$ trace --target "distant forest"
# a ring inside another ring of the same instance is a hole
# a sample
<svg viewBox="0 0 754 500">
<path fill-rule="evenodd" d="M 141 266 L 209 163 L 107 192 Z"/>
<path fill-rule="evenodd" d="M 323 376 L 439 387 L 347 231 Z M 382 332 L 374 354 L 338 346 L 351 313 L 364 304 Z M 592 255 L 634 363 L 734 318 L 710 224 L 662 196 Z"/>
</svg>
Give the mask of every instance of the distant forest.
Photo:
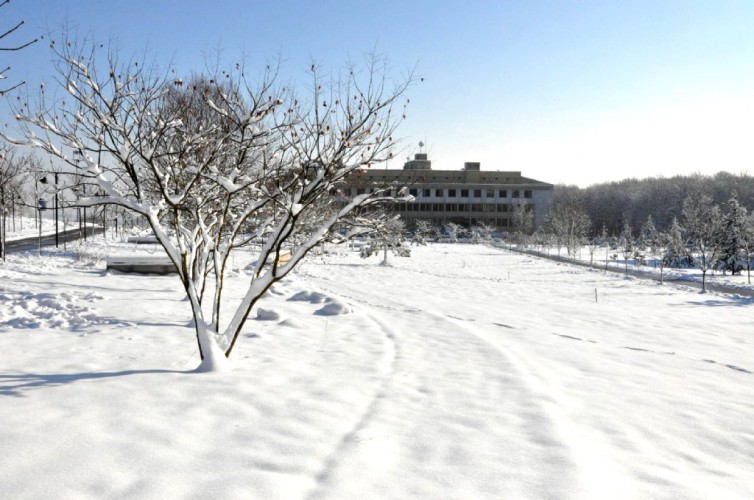
<svg viewBox="0 0 754 500">
<path fill-rule="evenodd" d="M 698 197 L 705 194 L 711 198 L 714 204 L 722 206 L 728 202 L 735 192 L 740 204 L 748 209 L 749 213 L 754 212 L 754 177 L 747 174 L 735 174 L 721 172 L 710 177 L 698 174 L 665 178 L 628 179 L 620 181 L 597 184 L 584 188 L 567 185 L 556 185 L 554 191 L 553 213 L 562 207 L 569 206 L 580 208 L 586 213 L 591 221 L 591 234 L 600 234 L 604 226 L 609 234 L 616 235 L 622 231 L 626 222 L 637 231 L 646 221 L 650 214 L 657 229 L 661 231 L 668 230 L 675 216 L 679 222 L 683 219 L 682 213 L 683 203 L 687 197 Z"/>
</svg>

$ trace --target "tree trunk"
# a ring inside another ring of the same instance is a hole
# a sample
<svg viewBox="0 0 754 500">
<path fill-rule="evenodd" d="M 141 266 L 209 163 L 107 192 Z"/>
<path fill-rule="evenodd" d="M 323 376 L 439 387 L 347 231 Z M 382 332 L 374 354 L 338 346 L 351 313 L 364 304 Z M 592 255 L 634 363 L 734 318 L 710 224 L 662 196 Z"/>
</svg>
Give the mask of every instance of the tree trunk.
<svg viewBox="0 0 754 500">
<path fill-rule="evenodd" d="M 187 294 L 192 310 L 198 347 L 201 359 L 200 365 L 196 368 L 195 372 L 215 372 L 224 370 L 228 364 L 228 359 L 225 354 L 223 349 L 217 343 L 214 330 L 210 329 L 204 320 L 200 303 L 197 296 L 190 287 L 187 287 Z M 185 261 L 184 263 L 184 273 L 185 271 Z"/>
<path fill-rule="evenodd" d="M 222 350 L 213 337 L 214 332 L 209 329 L 203 321 L 197 321 L 196 328 L 197 338 L 202 359 L 201 364 L 197 367 L 196 372 L 213 372 L 222 371 L 228 367 L 229 361 Z"/>
</svg>

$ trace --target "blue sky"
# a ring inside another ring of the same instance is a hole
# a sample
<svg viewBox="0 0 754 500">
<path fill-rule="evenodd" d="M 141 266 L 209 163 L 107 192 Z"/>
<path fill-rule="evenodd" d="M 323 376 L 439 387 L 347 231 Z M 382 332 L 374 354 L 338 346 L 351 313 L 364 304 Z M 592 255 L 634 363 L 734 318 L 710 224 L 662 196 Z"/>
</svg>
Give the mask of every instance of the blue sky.
<svg viewBox="0 0 754 500">
<path fill-rule="evenodd" d="M 435 169 L 459 169 L 465 161 L 480 161 L 484 170 L 520 170 L 527 176 L 550 182 L 584 185 L 629 177 L 670 176 L 680 173 L 754 172 L 754 2 L 530 1 L 283 1 L 166 1 L 14 0 L 0 11 L 3 26 L 24 18 L 27 24 L 16 38 L 51 30 L 59 32 L 64 23 L 101 41 L 116 46 L 123 58 L 148 51 L 160 61 L 187 72 L 203 69 L 205 58 L 221 47 L 224 60 L 235 61 L 245 56 L 252 65 L 282 56 L 285 73 L 303 81 L 311 60 L 334 70 L 376 48 L 389 59 L 397 75 L 415 65 L 425 81 L 412 89 L 409 119 L 402 129 L 407 145 L 405 156 L 416 152 L 419 141 L 425 141 Z M 53 82 L 49 51 L 45 41 L 17 54 L 1 54 L 12 67 L 9 78 Z"/>
</svg>

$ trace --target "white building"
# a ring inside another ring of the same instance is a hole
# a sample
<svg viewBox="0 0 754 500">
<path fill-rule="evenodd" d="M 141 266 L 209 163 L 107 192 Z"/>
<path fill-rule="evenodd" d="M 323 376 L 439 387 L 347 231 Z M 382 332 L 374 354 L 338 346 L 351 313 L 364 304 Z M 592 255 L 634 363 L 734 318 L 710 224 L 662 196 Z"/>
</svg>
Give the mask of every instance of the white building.
<svg viewBox="0 0 754 500">
<path fill-rule="evenodd" d="M 502 231 L 512 229 L 513 206 L 523 205 L 534 213 L 535 228 L 539 228 L 544 223 L 552 202 L 554 185 L 525 177 L 518 171 L 482 171 L 479 163 L 465 163 L 463 170 L 433 170 L 426 154 L 419 153 L 414 159 L 407 162 L 401 170 L 362 170 L 351 185 L 352 195 L 362 193 L 367 189 L 375 189 L 387 186 L 389 193 L 396 195 L 389 187 L 409 186 L 410 193 L 415 196 L 415 202 L 396 202 L 393 207 L 409 225 L 416 219 L 427 220 L 437 225 L 453 222 L 469 228 L 482 222 Z"/>
</svg>

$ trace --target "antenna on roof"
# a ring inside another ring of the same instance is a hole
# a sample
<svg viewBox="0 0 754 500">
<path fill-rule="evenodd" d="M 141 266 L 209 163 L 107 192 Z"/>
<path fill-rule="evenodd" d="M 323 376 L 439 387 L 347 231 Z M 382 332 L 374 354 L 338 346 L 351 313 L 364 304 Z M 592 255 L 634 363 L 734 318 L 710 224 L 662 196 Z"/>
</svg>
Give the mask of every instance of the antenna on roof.
<svg viewBox="0 0 754 500">
<path fill-rule="evenodd" d="M 424 152 L 422 150 L 424 146 L 425 145 L 423 141 L 419 141 L 419 151 L 420 153 Z"/>
</svg>

